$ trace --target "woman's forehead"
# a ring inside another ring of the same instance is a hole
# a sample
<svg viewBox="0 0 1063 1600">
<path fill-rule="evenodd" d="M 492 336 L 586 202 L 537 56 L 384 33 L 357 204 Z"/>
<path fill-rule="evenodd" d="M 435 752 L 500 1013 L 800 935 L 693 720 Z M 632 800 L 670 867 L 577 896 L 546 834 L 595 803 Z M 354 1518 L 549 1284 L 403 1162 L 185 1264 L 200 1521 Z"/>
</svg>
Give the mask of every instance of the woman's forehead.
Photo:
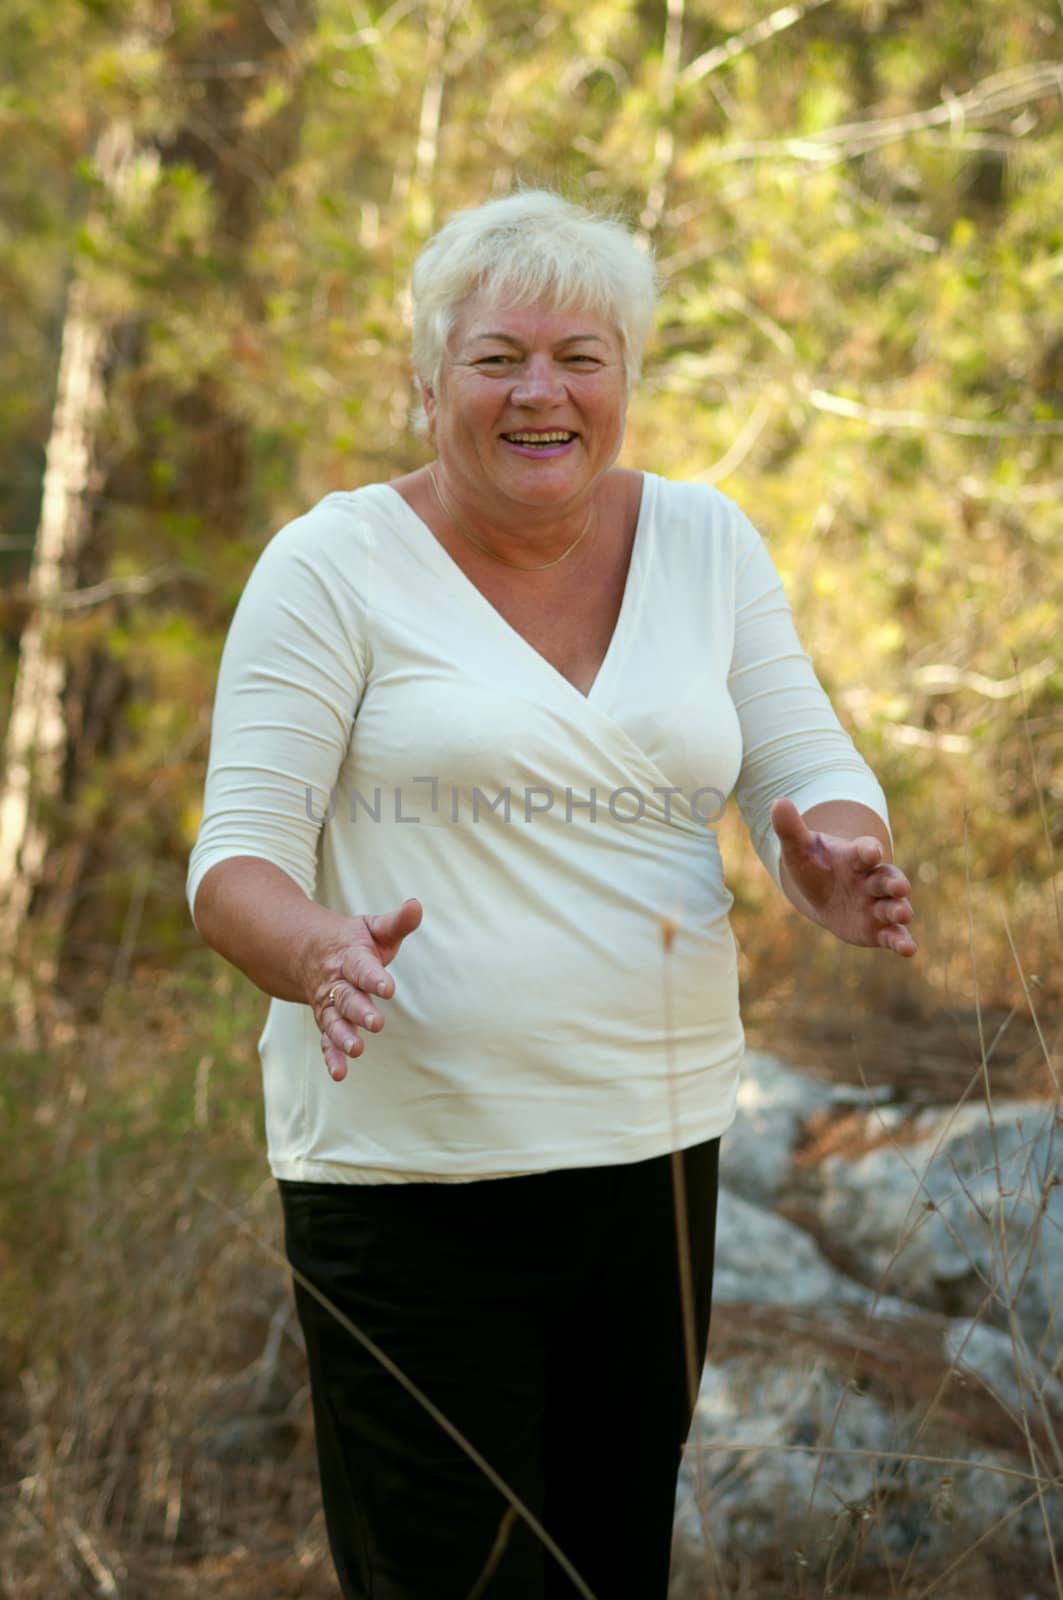
<svg viewBox="0 0 1063 1600">
<path fill-rule="evenodd" d="M 498 336 L 522 344 L 543 339 L 552 344 L 580 337 L 593 338 L 619 349 L 621 340 L 612 321 L 595 308 L 577 303 L 566 304 L 548 296 L 514 303 L 503 291 L 481 290 L 472 294 L 458 307 L 450 343 L 481 337 Z"/>
</svg>

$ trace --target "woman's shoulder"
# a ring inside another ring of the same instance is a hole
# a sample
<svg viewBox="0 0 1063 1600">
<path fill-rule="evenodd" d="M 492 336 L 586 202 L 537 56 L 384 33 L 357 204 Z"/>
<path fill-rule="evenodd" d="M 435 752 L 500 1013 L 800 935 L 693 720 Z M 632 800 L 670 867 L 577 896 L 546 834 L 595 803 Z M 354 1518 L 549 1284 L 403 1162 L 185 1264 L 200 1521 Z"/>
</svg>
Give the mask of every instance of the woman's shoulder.
<svg viewBox="0 0 1063 1600">
<path fill-rule="evenodd" d="M 365 602 L 368 595 L 372 558 L 384 515 L 370 490 L 385 487 L 373 485 L 354 490 L 329 492 L 309 508 L 279 526 L 263 544 L 248 583 L 250 589 L 266 587 L 299 596 L 304 603 L 328 603 L 329 597 L 343 591 Z"/>
<path fill-rule="evenodd" d="M 318 542 L 327 544 L 330 540 L 371 542 L 392 513 L 391 501 L 395 497 L 387 484 L 375 483 L 348 490 L 330 491 L 305 511 L 281 528 L 275 538 L 283 537 L 296 544 Z"/>
<path fill-rule="evenodd" d="M 658 531 L 674 540 L 685 536 L 696 546 L 724 547 L 737 553 L 744 551 L 761 537 L 747 514 L 736 501 L 713 485 L 692 480 L 670 479 L 654 473 L 645 473 L 645 493 L 651 497 L 651 512 Z"/>
<path fill-rule="evenodd" d="M 306 558 L 310 559 L 342 557 L 360 551 L 368 555 L 395 516 L 394 495 L 387 484 L 370 484 L 355 489 L 331 491 L 307 509 L 280 526 L 264 545 L 262 555 L 273 560 Z"/>
</svg>

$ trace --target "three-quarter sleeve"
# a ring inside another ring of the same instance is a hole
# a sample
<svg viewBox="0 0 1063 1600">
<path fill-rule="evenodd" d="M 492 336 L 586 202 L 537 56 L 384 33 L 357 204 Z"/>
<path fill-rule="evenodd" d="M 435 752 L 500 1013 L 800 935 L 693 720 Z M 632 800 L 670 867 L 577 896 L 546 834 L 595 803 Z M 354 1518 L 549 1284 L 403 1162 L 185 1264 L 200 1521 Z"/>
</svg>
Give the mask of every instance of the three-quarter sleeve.
<svg viewBox="0 0 1063 1600">
<path fill-rule="evenodd" d="M 187 899 L 194 918 L 195 895 L 209 868 L 232 856 L 254 856 L 271 862 L 287 873 L 310 897 L 315 889 L 318 837 L 340 767 L 346 754 L 370 664 L 366 625 L 369 558 L 364 526 L 345 506 L 345 495 L 332 495 L 275 535 L 261 554 L 237 605 L 223 651 L 216 690 L 202 823 L 188 866 Z"/>
<path fill-rule="evenodd" d="M 734 795 L 754 846 L 763 864 L 780 887 L 780 844 L 770 821 L 771 804 L 782 795 L 790 798 L 801 813 L 824 801 L 844 800 L 862 803 L 882 817 L 892 842 L 885 793 L 838 718 L 797 635 L 782 580 L 759 532 L 736 506 L 738 522 L 735 577 L 735 632 L 728 686 L 741 726 L 743 757 Z"/>
</svg>

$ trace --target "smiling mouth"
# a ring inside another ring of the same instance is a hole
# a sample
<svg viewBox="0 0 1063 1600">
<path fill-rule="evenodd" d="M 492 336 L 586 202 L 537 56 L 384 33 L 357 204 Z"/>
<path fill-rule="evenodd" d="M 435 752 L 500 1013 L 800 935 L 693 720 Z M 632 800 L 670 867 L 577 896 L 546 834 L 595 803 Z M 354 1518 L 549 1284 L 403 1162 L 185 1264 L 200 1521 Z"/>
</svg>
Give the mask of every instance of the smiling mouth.
<svg viewBox="0 0 1063 1600">
<path fill-rule="evenodd" d="M 546 432 L 530 432 L 522 431 L 502 434 L 504 440 L 524 447 L 539 448 L 547 448 L 569 443 L 577 437 L 574 433 L 564 430 L 554 430 Z"/>
</svg>

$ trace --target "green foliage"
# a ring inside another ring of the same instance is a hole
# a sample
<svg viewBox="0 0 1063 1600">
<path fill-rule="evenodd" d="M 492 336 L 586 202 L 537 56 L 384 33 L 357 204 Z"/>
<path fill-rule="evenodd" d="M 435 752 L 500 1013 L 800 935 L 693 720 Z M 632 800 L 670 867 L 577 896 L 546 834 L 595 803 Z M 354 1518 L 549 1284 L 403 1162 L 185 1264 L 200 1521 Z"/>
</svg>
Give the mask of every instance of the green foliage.
<svg viewBox="0 0 1063 1600">
<path fill-rule="evenodd" d="M 840 1039 L 846 1082 L 878 1051 L 880 1082 L 941 1099 L 965 1094 L 973 1061 L 954 1014 L 996 1001 L 1005 1020 L 992 1040 L 994 1092 L 1044 1092 L 1044 1046 L 1018 1026 L 1035 1006 L 1050 1048 L 1061 995 L 1058 852 L 1063 838 L 1063 515 L 1060 510 L 1063 361 L 1063 124 L 1058 86 L 1063 24 L 1057 0 L 830 0 L 764 34 L 775 0 L 684 0 L 674 83 L 668 79 L 665 0 L 411 0 L 169 0 L 4 0 L 0 12 L 0 274 L 0 724 L 16 670 L 69 286 L 78 281 L 110 336 L 106 413 L 95 444 L 92 532 L 77 583 L 100 591 L 56 615 L 54 635 L 74 683 L 116 692 L 108 730 L 77 762 L 52 817 L 57 859 L 76 863 L 49 1048 L 0 1057 L 0 1355 L 22 1444 L 16 1530 L 44 1595 L 87 1583 L 69 1530 L 133 1557 L 118 1579 L 150 1594 L 332 1593 L 323 1539 L 304 1498 L 314 1481 L 310 1441 L 275 1465 L 279 1493 L 302 1483 L 285 1530 L 248 1464 L 206 1463 L 199 1423 L 223 1372 L 253 1372 L 271 1335 L 283 1275 L 209 1198 L 247 1197 L 263 1171 L 256 1049 L 266 998 L 200 947 L 184 906 L 184 866 L 198 827 L 211 701 L 224 634 L 248 572 L 269 535 L 328 491 L 395 476 L 428 458 L 411 427 L 406 280 L 419 245 L 450 212 L 521 184 L 545 183 L 618 209 L 651 234 L 664 278 L 659 323 L 629 418 L 626 464 L 719 485 L 765 533 L 820 679 L 888 793 L 899 859 L 915 885 L 920 960 L 904 965 L 813 938 L 768 884 L 731 807 L 722 824 L 750 1040 L 797 1048 L 823 1069 L 825 1018 Z M 127 131 L 131 161 L 118 184 L 100 170 L 101 139 Z M 285 1581 L 266 1570 L 281 1545 L 292 1551 Z"/>
<path fill-rule="evenodd" d="M 21 0 L 0 20 L 0 51 L 11 73 L 0 94 L 0 127 L 25 157 L 0 171 L 0 392 L 1 570 L 16 582 L 29 561 L 67 281 L 81 275 L 115 329 L 98 522 L 104 577 L 156 576 L 147 591 L 118 593 L 95 611 L 97 643 L 130 677 L 121 739 L 99 757 L 65 817 L 66 831 L 110 829 L 121 851 L 99 845 L 100 925 L 123 925 L 131 864 L 151 878 L 141 940 L 174 956 L 195 941 L 180 906 L 180 883 L 206 750 L 205 725 L 224 630 L 251 562 L 272 531 L 329 490 L 396 475 L 426 458 L 408 423 L 412 395 L 404 282 L 421 241 L 448 212 L 519 183 L 545 182 L 616 206 L 651 229 L 665 280 L 659 327 L 630 416 L 627 462 L 720 484 L 760 526 L 786 579 L 801 633 L 842 715 L 889 790 L 902 860 L 933 856 L 939 889 L 960 893 L 964 861 L 1046 892 L 1061 831 L 1063 687 L 1057 647 L 1063 588 L 1059 499 L 1063 146 L 1056 61 L 1063 32 L 1058 9 L 1040 0 L 948 0 L 923 8 L 892 0 L 839 0 L 727 55 L 769 11 L 749 0 L 685 7 L 674 84 L 666 82 L 664 4 L 564 0 L 538 13 L 505 1 L 291 5 L 284 28 L 241 0 L 183 0 L 162 11 L 60 1 L 47 11 Z M 124 120 L 136 149 L 127 183 L 108 187 L 93 164 L 99 135 Z M 6 616 L 0 694 L 12 673 L 20 618 Z M 646 212 L 653 186 L 664 186 L 659 216 Z"/>
</svg>

